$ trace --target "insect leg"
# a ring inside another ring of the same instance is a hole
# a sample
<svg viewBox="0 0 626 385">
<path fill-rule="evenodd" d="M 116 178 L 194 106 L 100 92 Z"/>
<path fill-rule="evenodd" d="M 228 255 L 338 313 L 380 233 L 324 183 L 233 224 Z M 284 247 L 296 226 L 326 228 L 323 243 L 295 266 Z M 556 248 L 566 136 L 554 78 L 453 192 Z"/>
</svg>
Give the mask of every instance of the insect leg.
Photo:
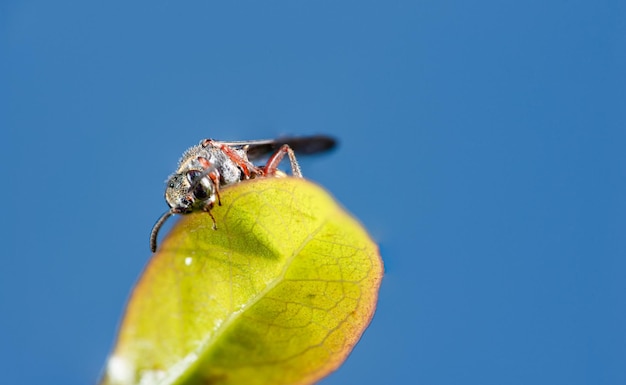
<svg viewBox="0 0 626 385">
<path fill-rule="evenodd" d="M 212 172 L 208 174 L 208 175 L 215 188 L 215 193 L 217 197 L 218 205 L 221 206 L 221 198 L 219 188 L 219 174 L 218 176 L 216 172 Z"/>
<path fill-rule="evenodd" d="M 204 207 L 203 210 L 204 211 L 209 214 L 213 222 L 212 230 L 217 230 L 217 226 L 215 218 L 211 212 L 213 205 L 211 204 Z"/>
<path fill-rule="evenodd" d="M 220 180 L 220 176 L 216 168 L 212 166 L 212 165 L 206 158 L 202 157 L 197 157 L 197 161 L 209 172 L 205 175 L 208 176 L 212 183 L 214 187 L 215 192 L 218 201 L 218 205 L 221 206 L 221 199 L 219 191 Z M 198 178 L 198 182 L 199 184 L 202 178 Z M 196 186 L 191 186 L 194 187 Z"/>
<path fill-rule="evenodd" d="M 265 175 L 272 175 L 276 173 L 278 166 L 286 154 L 288 155 L 290 162 L 293 177 L 302 177 L 301 170 L 296 158 L 293 150 L 286 144 L 285 144 L 270 157 L 264 169 Z"/>
</svg>

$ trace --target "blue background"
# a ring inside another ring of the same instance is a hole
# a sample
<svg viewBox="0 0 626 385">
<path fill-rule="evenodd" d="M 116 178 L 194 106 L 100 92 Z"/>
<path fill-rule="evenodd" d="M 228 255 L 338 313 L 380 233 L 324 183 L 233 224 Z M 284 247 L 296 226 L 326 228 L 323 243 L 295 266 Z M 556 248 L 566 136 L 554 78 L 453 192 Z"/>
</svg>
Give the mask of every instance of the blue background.
<svg viewBox="0 0 626 385">
<path fill-rule="evenodd" d="M 626 3 L 622 1 L 385 1 L 151 2 L 3 1 L 0 5 L 0 112 L 3 216 L 1 236 L 8 249 L 0 261 L 0 382 L 7 384 L 94 384 L 111 348 L 127 295 L 149 257 L 148 234 L 154 222 L 166 207 L 163 197 L 164 182 L 184 149 L 206 137 L 234 140 L 326 133 L 339 137 L 342 146 L 330 155 L 301 159 L 304 175 L 324 185 L 350 211 L 362 221 L 379 244 L 387 268 L 375 319 L 345 364 L 322 384 L 626 384 Z"/>
</svg>

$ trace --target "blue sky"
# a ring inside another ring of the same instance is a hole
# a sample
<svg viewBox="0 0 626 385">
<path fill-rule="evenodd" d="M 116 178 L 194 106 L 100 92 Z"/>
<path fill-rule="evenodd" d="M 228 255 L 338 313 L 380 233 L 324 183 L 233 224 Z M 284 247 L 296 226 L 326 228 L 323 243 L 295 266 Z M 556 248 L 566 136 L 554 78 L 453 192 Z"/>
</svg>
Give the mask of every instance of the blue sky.
<svg viewBox="0 0 626 385">
<path fill-rule="evenodd" d="M 626 4 L 622 1 L 391 1 L 152 2 L 8 1 L 0 3 L 0 116 L 5 207 L 1 222 L 3 242 L 9 246 L 0 270 L 0 359 L 4 384 L 94 384 L 110 350 L 128 293 L 150 256 L 147 237 L 155 220 L 164 211 L 163 184 L 183 150 L 204 138 L 238 140 L 318 133 L 334 134 L 342 144 L 333 154 L 302 160 L 303 174 L 324 186 L 367 227 L 380 246 L 386 269 L 376 316 L 347 363 L 322 384 L 626 384 L 626 38 Z"/>
</svg>

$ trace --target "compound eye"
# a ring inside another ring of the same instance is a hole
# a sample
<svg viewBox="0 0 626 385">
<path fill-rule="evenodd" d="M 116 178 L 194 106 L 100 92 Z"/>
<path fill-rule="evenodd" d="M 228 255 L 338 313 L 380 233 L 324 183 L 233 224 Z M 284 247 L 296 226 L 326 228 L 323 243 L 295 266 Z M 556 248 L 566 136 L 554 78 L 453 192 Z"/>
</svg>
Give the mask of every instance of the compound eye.
<svg viewBox="0 0 626 385">
<path fill-rule="evenodd" d="M 186 173 L 189 182 L 192 183 L 197 181 L 197 179 L 201 177 L 203 173 L 201 171 L 195 170 L 191 170 Z"/>
<path fill-rule="evenodd" d="M 199 184 L 194 190 L 193 192 L 195 197 L 198 199 L 203 200 L 207 199 L 209 196 L 205 188 L 202 184 Z"/>
</svg>

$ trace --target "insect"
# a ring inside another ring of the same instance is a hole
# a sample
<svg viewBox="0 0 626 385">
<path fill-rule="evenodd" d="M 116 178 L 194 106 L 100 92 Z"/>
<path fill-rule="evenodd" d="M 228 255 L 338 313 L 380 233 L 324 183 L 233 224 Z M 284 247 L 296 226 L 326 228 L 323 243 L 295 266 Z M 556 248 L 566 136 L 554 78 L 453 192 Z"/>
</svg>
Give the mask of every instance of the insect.
<svg viewBox="0 0 626 385">
<path fill-rule="evenodd" d="M 225 142 L 205 138 L 197 145 L 190 148 L 183 153 L 176 172 L 168 178 L 165 193 L 165 199 L 170 208 L 155 223 L 150 236 L 150 247 L 152 252 L 156 252 L 158 232 L 167 219 L 175 214 L 186 214 L 199 211 L 207 212 L 213 220 L 213 230 L 218 228 L 211 211 L 215 204 L 221 205 L 220 188 L 249 179 L 285 175 L 282 171 L 278 170 L 278 166 L 287 154 L 290 162 L 292 175 L 296 177 L 303 177 L 294 152 L 301 154 L 312 154 L 329 150 L 336 146 L 336 140 L 327 136 L 319 135 L 306 137 L 288 137 L 275 139 Z M 257 166 L 251 162 L 271 154 L 264 166 Z"/>
</svg>

